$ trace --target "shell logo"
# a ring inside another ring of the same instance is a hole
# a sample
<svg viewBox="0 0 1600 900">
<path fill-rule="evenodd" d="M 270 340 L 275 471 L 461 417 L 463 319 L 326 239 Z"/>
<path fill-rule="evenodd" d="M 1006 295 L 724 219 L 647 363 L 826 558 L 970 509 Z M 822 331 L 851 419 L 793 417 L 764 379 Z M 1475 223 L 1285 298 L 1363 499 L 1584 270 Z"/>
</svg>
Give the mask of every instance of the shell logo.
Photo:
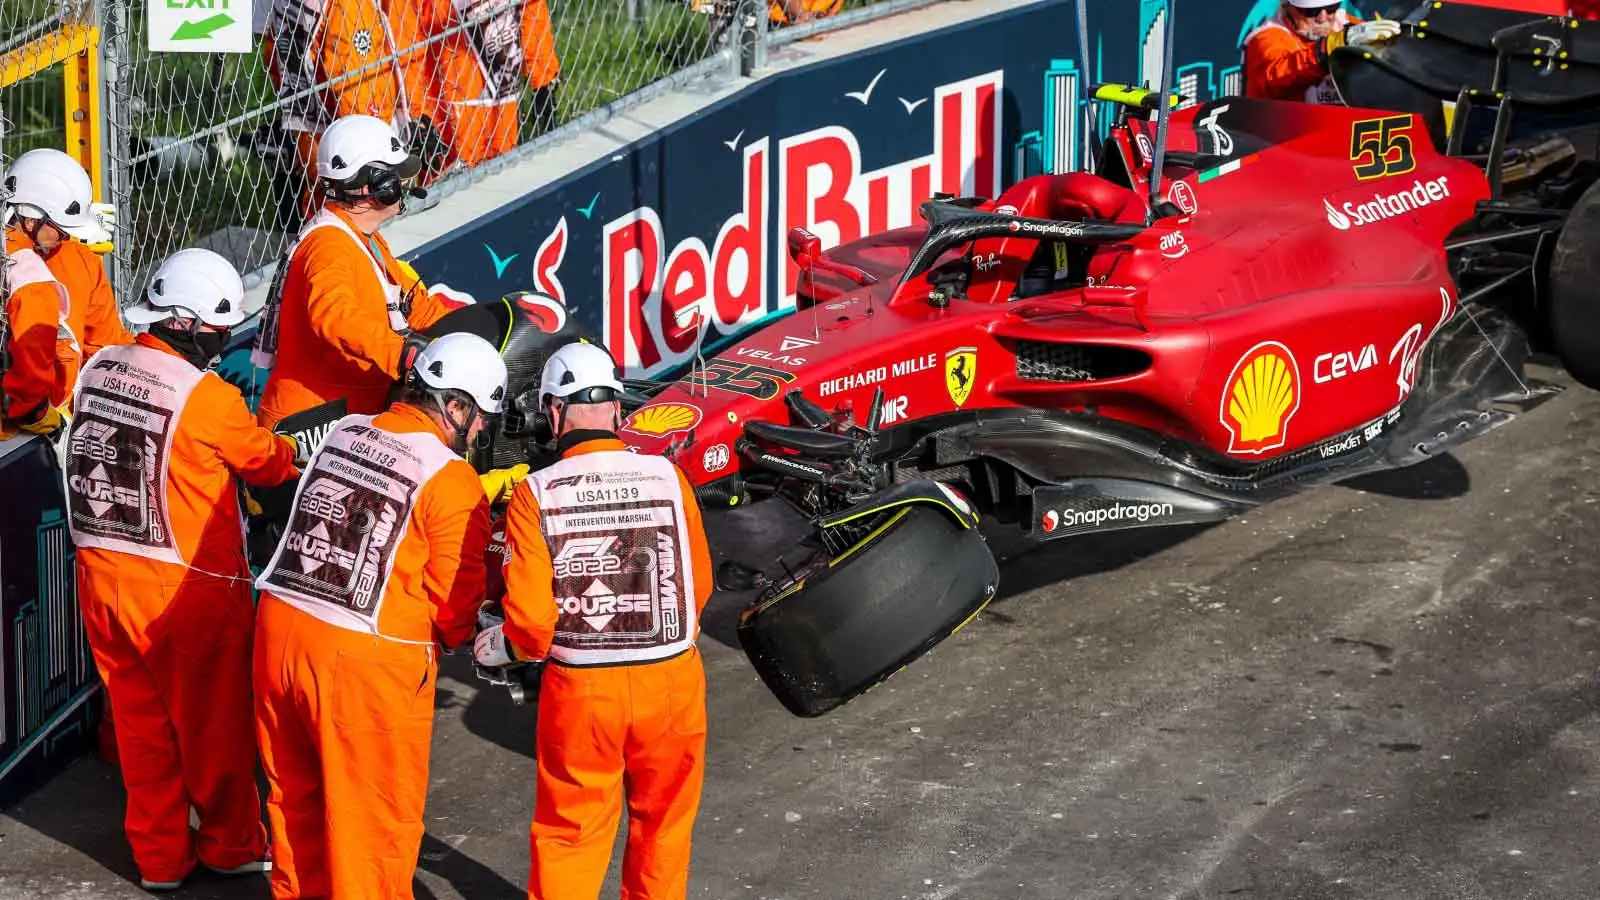
<svg viewBox="0 0 1600 900">
<path fill-rule="evenodd" d="M 627 431 L 657 437 L 688 430 L 700 423 L 702 416 L 701 411 L 696 407 L 679 403 L 665 403 L 640 408 L 633 413 L 623 427 Z"/>
<path fill-rule="evenodd" d="M 1292 353 L 1285 345 L 1273 340 L 1256 344 L 1239 359 L 1225 384 L 1219 413 L 1221 422 L 1231 435 L 1228 452 L 1234 454 L 1259 454 L 1282 447 L 1286 443 L 1288 426 L 1300 405 L 1298 368 Z"/>
</svg>

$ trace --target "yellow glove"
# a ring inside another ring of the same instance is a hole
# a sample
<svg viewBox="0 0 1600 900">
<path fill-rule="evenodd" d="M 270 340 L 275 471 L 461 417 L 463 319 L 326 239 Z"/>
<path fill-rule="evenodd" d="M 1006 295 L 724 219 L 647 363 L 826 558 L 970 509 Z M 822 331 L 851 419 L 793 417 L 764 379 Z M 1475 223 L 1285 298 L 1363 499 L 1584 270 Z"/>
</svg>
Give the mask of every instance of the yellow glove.
<svg viewBox="0 0 1600 900">
<path fill-rule="evenodd" d="M 249 516 L 258 517 L 264 515 L 264 509 L 246 487 L 244 490 L 244 497 L 246 505 L 246 511 Z"/>
<path fill-rule="evenodd" d="M 512 492 L 519 483 L 526 478 L 530 470 L 528 464 L 519 464 L 510 468 L 498 469 L 480 475 L 480 481 L 491 505 L 508 501 Z"/>
<path fill-rule="evenodd" d="M 426 296 L 428 292 L 428 287 L 422 280 L 419 273 L 406 261 L 396 258 L 397 266 L 403 277 L 402 287 L 405 293 L 414 296 Z"/>
<path fill-rule="evenodd" d="M 310 459 L 310 455 L 294 436 L 287 434 L 278 434 L 277 436 L 289 444 L 294 449 L 294 464 L 297 469 L 304 470 L 309 463 Z"/>
<path fill-rule="evenodd" d="M 64 407 L 52 407 L 47 408 L 42 417 L 35 422 L 23 425 L 23 430 L 36 434 L 47 436 L 55 434 L 59 430 L 70 425 L 70 417 L 66 415 Z"/>
<path fill-rule="evenodd" d="M 114 204 L 106 203 L 91 203 L 89 221 L 84 225 L 73 229 L 71 236 L 88 247 L 94 253 L 102 255 L 113 251 L 116 220 L 116 208 Z"/>
</svg>

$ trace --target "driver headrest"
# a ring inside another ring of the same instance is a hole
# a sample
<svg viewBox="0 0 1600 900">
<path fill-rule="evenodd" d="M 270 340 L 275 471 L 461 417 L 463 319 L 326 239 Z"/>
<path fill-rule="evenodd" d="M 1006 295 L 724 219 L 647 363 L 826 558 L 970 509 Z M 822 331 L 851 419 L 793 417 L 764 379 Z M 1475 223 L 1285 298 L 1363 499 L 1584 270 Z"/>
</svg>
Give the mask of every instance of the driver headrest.
<svg viewBox="0 0 1600 900">
<path fill-rule="evenodd" d="M 1023 179 L 998 198 L 996 207 L 1011 206 L 1022 216 L 1047 219 L 1094 219 L 1117 220 L 1137 198 L 1132 191 L 1096 175 L 1080 172 L 1053 175 L 1038 175 Z"/>
</svg>

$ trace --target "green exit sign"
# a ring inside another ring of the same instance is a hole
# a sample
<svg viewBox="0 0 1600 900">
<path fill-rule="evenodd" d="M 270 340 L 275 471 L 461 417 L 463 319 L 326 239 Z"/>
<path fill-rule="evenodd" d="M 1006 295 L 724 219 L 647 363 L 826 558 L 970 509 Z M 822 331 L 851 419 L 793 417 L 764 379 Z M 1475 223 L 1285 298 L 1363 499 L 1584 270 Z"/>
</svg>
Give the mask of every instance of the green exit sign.
<svg viewBox="0 0 1600 900">
<path fill-rule="evenodd" d="M 154 52 L 233 53 L 251 53 L 253 44 L 251 3 L 273 0 L 153 0 L 147 5 L 149 49 Z"/>
</svg>

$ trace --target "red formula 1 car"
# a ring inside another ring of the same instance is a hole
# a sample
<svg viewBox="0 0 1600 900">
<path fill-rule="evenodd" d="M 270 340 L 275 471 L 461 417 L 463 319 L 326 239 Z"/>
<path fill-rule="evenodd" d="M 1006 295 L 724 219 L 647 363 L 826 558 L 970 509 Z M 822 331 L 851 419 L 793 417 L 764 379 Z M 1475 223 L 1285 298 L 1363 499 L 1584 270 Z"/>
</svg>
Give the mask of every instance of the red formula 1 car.
<svg viewBox="0 0 1600 900">
<path fill-rule="evenodd" d="M 1032 176 L 992 199 L 938 199 L 923 206 L 927 224 L 872 237 L 822 254 L 804 232 L 790 238 L 803 272 L 797 313 L 726 348 L 632 413 L 623 434 L 640 452 L 668 454 L 685 469 L 709 509 L 780 494 L 815 520 L 815 555 L 762 593 L 742 619 L 741 641 L 766 682 L 793 712 L 814 715 L 850 698 L 948 634 L 983 606 L 997 585 L 995 567 L 976 526 L 982 516 L 1020 523 L 1040 538 L 1221 520 L 1306 486 L 1417 462 L 1508 419 L 1514 406 L 1543 394 L 1520 371 L 1527 348 L 1514 316 L 1463 306 L 1447 242 L 1490 196 L 1482 167 L 1437 153 L 1413 115 L 1232 99 L 1175 113 L 1161 140 L 1142 118 L 1119 122 L 1100 173 Z M 1167 162 L 1155 205 L 1144 191 L 1160 142 Z"/>
<path fill-rule="evenodd" d="M 686 471 L 708 513 L 780 500 L 809 519 L 810 536 L 775 560 L 736 541 L 713 547 L 730 575 L 759 569 L 759 594 L 740 617 L 739 640 L 768 687 L 796 715 L 820 715 L 867 690 L 961 627 L 993 597 L 1000 576 L 980 525 L 1012 522 L 1043 541 L 1107 531 L 1220 521 L 1309 486 L 1417 463 L 1500 424 L 1557 390 L 1523 374 L 1531 344 L 1549 344 L 1582 381 L 1600 335 L 1586 263 L 1600 219 L 1593 171 L 1571 137 L 1536 135 L 1516 144 L 1499 116 L 1486 152 L 1471 157 L 1434 130 L 1432 112 L 1225 99 L 1173 112 L 1155 100 L 1170 93 L 1102 85 L 1096 95 L 1118 111 L 1094 171 L 1028 177 L 994 198 L 937 197 L 921 206 L 925 222 L 826 250 L 801 229 L 788 237 L 800 273 L 797 310 L 732 343 L 673 382 L 636 382 L 622 436 L 639 452 L 669 455 Z M 453 313 L 435 331 L 476 330 L 504 348 L 522 415 L 509 415 L 483 465 L 540 459 L 548 437 L 534 396 L 544 355 L 579 334 L 554 301 L 526 295 Z M 1346 83 L 1395 87 L 1393 71 L 1365 71 L 1357 60 Z M 1491 58 L 1514 53 L 1484 37 Z"/>
</svg>

